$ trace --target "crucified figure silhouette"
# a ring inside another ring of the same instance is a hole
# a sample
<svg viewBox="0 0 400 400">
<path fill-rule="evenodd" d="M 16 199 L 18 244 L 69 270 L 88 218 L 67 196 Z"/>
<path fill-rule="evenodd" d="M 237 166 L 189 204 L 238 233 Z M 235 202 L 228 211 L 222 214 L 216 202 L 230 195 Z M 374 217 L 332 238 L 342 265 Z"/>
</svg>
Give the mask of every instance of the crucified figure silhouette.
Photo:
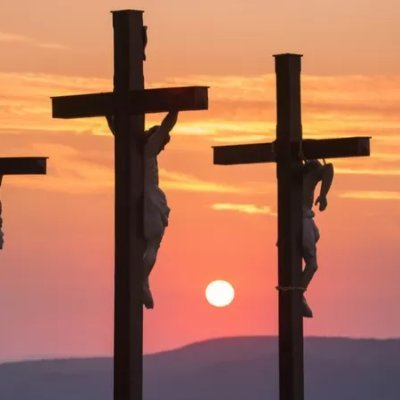
<svg viewBox="0 0 400 400">
<path fill-rule="evenodd" d="M 158 166 L 157 157 L 159 153 L 163 150 L 165 146 L 170 140 L 170 133 L 177 121 L 178 112 L 169 112 L 162 122 L 160 126 L 155 126 L 149 129 L 146 133 L 146 139 L 144 147 L 145 172 L 144 183 L 144 236 L 146 240 L 146 249 L 144 255 L 143 303 L 147 309 L 154 308 L 154 302 L 150 288 L 149 277 L 156 261 L 157 255 L 165 230 L 168 225 L 168 221 L 170 210 L 168 206 L 166 196 L 159 186 Z"/>
<path fill-rule="evenodd" d="M 150 309 L 154 308 L 154 300 L 150 289 L 149 276 L 155 264 L 158 252 L 165 230 L 168 225 L 168 221 L 170 210 L 168 206 L 166 196 L 159 186 L 159 178 L 157 157 L 170 140 L 170 133 L 177 121 L 178 111 L 170 111 L 160 124 L 145 131 L 144 148 L 144 186 L 143 219 L 143 234 L 145 239 L 146 245 L 145 251 L 143 257 L 144 264 L 143 297 L 143 303 L 146 308 Z M 115 125 L 114 116 L 106 116 L 110 131 L 115 135 Z"/>
<path fill-rule="evenodd" d="M 317 259 L 316 244 L 320 237 L 319 231 L 313 219 L 315 214 L 312 209 L 314 204 L 319 205 L 319 210 L 324 211 L 327 206 L 327 196 L 333 180 L 334 172 L 333 164 L 322 164 L 317 160 L 306 160 L 303 166 L 303 231 L 302 254 L 305 264 L 302 276 L 302 287 L 307 291 L 309 284 L 318 268 Z M 305 296 L 303 294 L 303 317 L 312 318 L 313 314 L 311 309 L 307 303 Z M 321 181 L 320 193 L 314 203 L 314 195 L 316 187 Z"/>
</svg>

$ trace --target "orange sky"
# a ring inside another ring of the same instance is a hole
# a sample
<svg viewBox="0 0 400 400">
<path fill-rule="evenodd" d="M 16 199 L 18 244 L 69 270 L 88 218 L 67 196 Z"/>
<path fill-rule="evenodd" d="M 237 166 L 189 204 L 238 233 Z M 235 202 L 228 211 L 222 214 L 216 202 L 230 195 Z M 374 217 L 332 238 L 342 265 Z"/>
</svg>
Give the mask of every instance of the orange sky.
<svg viewBox="0 0 400 400">
<path fill-rule="evenodd" d="M 49 176 L 5 177 L 1 191 L 4 210 L 5 248 L 0 254 L 0 343 L 0 360 L 41 356 L 112 354 L 113 270 L 113 141 L 102 119 L 72 120 L 51 120 L 50 96 L 110 90 L 112 82 L 112 28 L 110 10 L 128 8 L 144 9 L 149 32 L 146 68 L 147 86 L 210 85 L 210 111 L 182 113 L 166 152 L 160 158 L 161 182 L 173 211 L 152 279 L 157 309 L 146 313 L 145 351 L 152 352 L 215 336 L 277 334 L 276 253 L 276 185 L 274 165 L 222 167 L 212 165 L 212 145 L 273 140 L 275 133 L 275 80 L 272 54 L 279 52 L 303 52 L 302 79 L 303 125 L 304 137 L 319 138 L 372 135 L 372 155 L 368 158 L 334 160 L 336 173 L 327 211 L 315 217 L 322 234 L 319 246 L 320 268 L 307 294 L 316 318 L 305 323 L 305 334 L 375 337 L 400 337 L 398 247 L 400 215 L 400 141 L 398 137 L 400 102 L 399 3 L 394 1 L 338 0 L 322 6 L 317 0 L 285 1 L 272 5 L 262 1 L 157 1 L 88 1 L 83 4 L 65 0 L 27 3 L 3 1 L 0 19 L 0 134 L 2 138 L 1 156 L 49 155 Z M 213 279 L 228 279 L 235 287 L 237 297 L 229 308 L 210 308 L 204 297 L 205 286 Z M 153 115 L 147 120 L 148 127 L 159 121 L 163 115 Z"/>
</svg>

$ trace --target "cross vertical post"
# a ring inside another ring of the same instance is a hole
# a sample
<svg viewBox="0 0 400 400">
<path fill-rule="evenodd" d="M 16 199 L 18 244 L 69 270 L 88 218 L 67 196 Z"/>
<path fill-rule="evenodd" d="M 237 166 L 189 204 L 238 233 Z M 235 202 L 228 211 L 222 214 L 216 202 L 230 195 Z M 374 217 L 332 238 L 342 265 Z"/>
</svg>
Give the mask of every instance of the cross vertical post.
<svg viewBox="0 0 400 400">
<path fill-rule="evenodd" d="M 114 43 L 114 98 L 116 111 L 114 115 L 116 128 L 115 141 L 115 297 L 114 320 L 114 400 L 141 400 L 143 395 L 143 367 L 142 363 L 143 345 L 143 312 L 142 297 L 144 238 L 142 234 L 143 215 L 144 165 L 143 156 L 144 114 L 129 115 L 129 93 L 133 90 L 144 90 L 143 61 L 143 16 L 141 11 L 113 11 Z"/>
<path fill-rule="evenodd" d="M 277 160 L 278 195 L 278 278 L 279 298 L 279 384 L 281 400 L 300 400 L 304 399 L 303 344 L 303 323 L 301 307 L 302 291 L 289 289 L 301 286 L 302 258 L 301 246 L 302 240 L 302 203 L 303 183 L 301 169 L 303 164 L 299 155 L 301 147 L 302 136 L 300 96 L 300 72 L 301 55 L 284 55 L 275 56 L 277 83 L 277 138 L 276 142 Z M 291 150 L 298 147 L 298 152 Z"/>
</svg>

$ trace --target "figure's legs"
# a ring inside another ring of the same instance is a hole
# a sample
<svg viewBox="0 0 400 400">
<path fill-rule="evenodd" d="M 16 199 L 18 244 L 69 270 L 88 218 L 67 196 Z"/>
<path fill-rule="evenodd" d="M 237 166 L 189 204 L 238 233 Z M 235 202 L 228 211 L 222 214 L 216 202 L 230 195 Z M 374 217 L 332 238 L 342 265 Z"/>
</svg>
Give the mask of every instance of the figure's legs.
<svg viewBox="0 0 400 400">
<path fill-rule="evenodd" d="M 303 258 L 305 262 L 305 266 L 302 275 L 302 287 L 307 288 L 314 275 L 318 268 L 317 260 L 316 243 L 319 239 L 319 232 L 317 228 L 313 219 L 306 216 L 303 220 L 303 244 L 302 248 L 303 252 Z"/>
<path fill-rule="evenodd" d="M 301 284 L 305 291 L 308 287 L 314 275 L 318 268 L 316 250 L 316 243 L 319 238 L 319 232 L 312 217 L 306 216 L 303 220 L 303 258 L 305 262 L 305 266 L 302 275 L 302 279 Z M 308 317 L 312 317 L 312 311 L 308 305 L 303 294 L 303 316 Z"/>
<path fill-rule="evenodd" d="M 304 269 L 302 273 L 302 287 L 306 289 L 307 289 L 314 275 L 318 268 L 316 256 L 316 254 L 311 256 L 310 255 L 309 253 L 303 252 L 303 257 L 305 261 L 305 265 Z"/>
<path fill-rule="evenodd" d="M 162 237 L 156 237 L 158 238 L 153 238 L 147 242 L 146 250 L 143 257 L 144 265 L 144 270 L 143 293 L 143 303 L 146 308 L 150 309 L 154 308 L 154 301 L 151 293 L 149 281 L 149 276 L 155 264 L 157 256 L 158 251 L 161 243 Z"/>
</svg>

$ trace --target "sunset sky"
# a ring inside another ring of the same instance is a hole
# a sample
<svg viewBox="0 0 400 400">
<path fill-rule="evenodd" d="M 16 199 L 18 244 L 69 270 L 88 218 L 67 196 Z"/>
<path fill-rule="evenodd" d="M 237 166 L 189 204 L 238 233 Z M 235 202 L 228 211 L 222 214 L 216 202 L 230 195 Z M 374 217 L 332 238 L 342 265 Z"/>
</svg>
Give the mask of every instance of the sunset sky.
<svg viewBox="0 0 400 400">
<path fill-rule="evenodd" d="M 0 254 L 0 360 L 66 356 L 111 355 L 113 339 L 113 140 L 104 119 L 52 120 L 49 96 L 112 90 L 113 61 L 111 9 L 143 9 L 149 37 L 145 74 L 147 87 L 209 85 L 210 110 L 181 113 L 169 145 L 159 159 L 161 184 L 173 209 L 152 279 L 156 308 L 145 312 L 145 351 L 150 352 L 174 348 L 191 342 L 220 336 L 277 334 L 276 178 L 274 164 L 221 167 L 212 165 L 212 145 L 272 141 L 276 126 L 274 53 L 302 53 L 302 102 L 304 138 L 371 136 L 371 157 L 335 160 L 335 177 L 326 212 L 315 215 L 321 234 L 318 271 L 306 295 L 316 318 L 305 321 L 305 335 L 368 337 L 400 337 L 400 238 L 400 3 L 396 0 L 284 0 L 278 1 L 252 0 L 150 0 L 142 1 L 102 0 L 55 0 L 17 1 L 0 0 L 0 118 L 1 156 L 49 156 L 47 176 L 4 177 L 0 193 L 3 209 L 5 245 Z M 203 294 L 210 280 L 226 279 L 235 287 L 236 299 L 226 308 L 211 307 Z M 148 128 L 162 119 L 163 114 L 153 114 L 145 120 Z"/>
</svg>

